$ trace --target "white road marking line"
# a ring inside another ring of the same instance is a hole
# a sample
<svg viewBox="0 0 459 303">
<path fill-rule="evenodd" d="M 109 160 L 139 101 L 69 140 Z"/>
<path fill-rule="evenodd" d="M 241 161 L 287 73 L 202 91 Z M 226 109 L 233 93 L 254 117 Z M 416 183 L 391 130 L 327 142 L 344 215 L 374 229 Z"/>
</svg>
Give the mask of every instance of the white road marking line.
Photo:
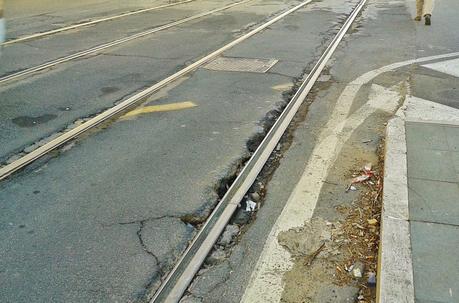
<svg viewBox="0 0 459 303">
<path fill-rule="evenodd" d="M 315 147 L 308 162 L 306 169 L 301 177 L 268 237 L 268 247 L 265 248 L 255 271 L 255 276 L 252 276 L 251 283 L 245 293 L 241 302 L 280 302 L 283 290 L 282 279 L 285 272 L 291 268 L 293 264 L 289 253 L 278 243 L 277 238 L 280 232 L 296 227 L 303 226 L 304 222 L 311 218 L 329 169 L 334 162 L 341 149 L 357 127 L 378 109 L 392 112 L 398 107 L 400 98 L 399 94 L 379 86 L 373 85 L 370 100 L 348 118 L 342 114 L 338 120 L 331 119 L 320 135 L 319 143 Z M 335 111 L 335 116 L 339 114 Z"/>
<path fill-rule="evenodd" d="M 423 65 L 422 66 L 436 71 L 451 75 L 459 78 L 459 58 L 458 58 L 456 59 L 455 59 L 434 63 Z"/>
<path fill-rule="evenodd" d="M 296 227 L 300 227 L 312 217 L 321 189 L 329 168 L 333 164 L 343 145 L 357 127 L 373 112 L 378 108 L 374 106 L 385 106 L 381 101 L 373 98 L 348 118 L 354 100 L 361 87 L 383 73 L 413 64 L 455 57 L 459 56 L 459 52 L 455 52 L 394 63 L 368 72 L 360 76 L 346 86 L 339 98 L 328 122 L 321 133 L 317 144 L 313 151 L 303 174 L 289 198 L 281 214 L 277 220 L 268 236 L 262 253 L 253 272 L 248 286 L 241 300 L 245 303 L 279 302 L 283 291 L 283 284 L 282 280 L 284 273 L 290 269 L 293 265 L 290 254 L 278 244 L 277 237 L 280 232 Z"/>
<path fill-rule="evenodd" d="M 412 96 L 410 96 L 405 102 L 404 107 L 406 107 L 405 116 L 405 120 L 411 122 L 416 122 L 435 123 L 440 124 L 459 125 L 459 109 L 444 105 L 424 99 Z"/>
</svg>

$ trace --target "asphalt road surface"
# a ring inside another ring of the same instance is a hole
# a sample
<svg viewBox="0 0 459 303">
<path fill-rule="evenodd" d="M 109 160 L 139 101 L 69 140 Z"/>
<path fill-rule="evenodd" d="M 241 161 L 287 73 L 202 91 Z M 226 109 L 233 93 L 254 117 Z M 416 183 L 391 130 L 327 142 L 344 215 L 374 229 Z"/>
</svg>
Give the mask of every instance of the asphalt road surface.
<svg viewBox="0 0 459 303">
<path fill-rule="evenodd" d="M 142 298 L 156 289 L 162 275 L 169 270 L 196 231 L 195 227 L 181 218 L 186 215 L 205 217 L 216 202 L 221 179 L 232 175 L 242 159 L 248 157 L 247 141 L 262 132 L 266 115 L 284 104 L 283 90 L 288 90 L 298 76 L 317 58 L 352 7 L 352 2 L 329 8 L 320 4 L 308 5 L 223 54 L 229 57 L 279 60 L 270 70 L 264 73 L 221 71 L 202 69 L 177 81 L 145 102 L 145 106 L 191 102 L 195 107 L 175 111 L 148 113 L 118 120 L 80 140 L 55 157 L 47 158 L 17 174 L 0 185 L 1 215 L 1 261 L 2 300 L 13 301 L 83 302 L 116 301 L 122 302 Z M 1 157 L 6 160 L 35 142 L 63 129 L 78 119 L 90 116 L 115 104 L 124 97 L 171 74 L 186 65 L 231 41 L 248 30 L 300 2 L 293 1 L 264 1 L 254 0 L 194 21 L 126 44 L 93 56 L 64 64 L 24 79 L 1 85 L 2 112 Z M 121 36 L 228 4 L 222 1 L 198 1 L 117 20 L 5 47 L 1 70 L 6 73 L 96 45 L 100 41 L 114 40 Z M 28 12 L 21 20 L 31 18 Z"/>
<path fill-rule="evenodd" d="M 159 286 L 161 279 L 172 267 L 224 191 L 227 180 L 234 176 L 288 100 L 299 78 L 307 74 L 358 1 L 323 0 L 314 1 L 225 52 L 223 56 L 234 60 L 216 69 L 203 67 L 177 80 L 145 100 L 137 110 L 125 116 L 115 118 L 8 178 L 0 184 L 0 302 L 145 302 Z M 0 164 L 10 162 L 37 147 L 37 142 L 63 132 L 185 67 L 300 2 L 289 0 L 252 0 L 180 25 L 0 85 Z M 440 22 L 428 32 L 423 27 L 415 28 L 408 11 L 413 10 L 413 1 L 392 1 L 389 5 L 377 0 L 370 0 L 367 8 L 328 67 L 333 79 L 332 93 L 322 93 L 323 102 L 315 102 L 300 135 L 273 180 L 266 205 L 228 259 L 202 277 L 190 292 L 189 302 L 239 302 L 270 230 L 300 175 L 320 130 L 325 124 L 339 91 L 354 78 L 365 72 L 393 62 L 450 51 L 457 48 L 458 37 L 447 39 L 441 37 L 440 32 L 451 29 L 447 21 Z M 0 76 L 7 75 L 61 57 L 162 25 L 234 3 L 230 1 L 198 0 L 5 46 L 0 57 Z M 165 4 L 169 1 L 23 1 L 7 1 L 5 11 L 9 40 L 77 23 Z M 395 15 L 392 26 L 400 25 L 402 40 L 386 29 L 386 13 Z M 239 70 L 270 61 L 269 70 Z M 387 39 L 383 55 L 371 57 L 383 42 L 370 38 Z M 420 82 L 415 89 L 425 95 L 435 93 Z M 327 206 L 319 201 L 319 210 L 327 213 Z M 356 36 L 355 48 L 345 44 Z M 450 104 L 451 97 L 437 101 Z M 363 55 L 366 64 L 356 64 Z M 390 47 L 400 40 L 401 46 Z M 452 18 L 446 12 L 442 19 Z M 319 87 L 326 89 L 330 83 Z"/>
</svg>

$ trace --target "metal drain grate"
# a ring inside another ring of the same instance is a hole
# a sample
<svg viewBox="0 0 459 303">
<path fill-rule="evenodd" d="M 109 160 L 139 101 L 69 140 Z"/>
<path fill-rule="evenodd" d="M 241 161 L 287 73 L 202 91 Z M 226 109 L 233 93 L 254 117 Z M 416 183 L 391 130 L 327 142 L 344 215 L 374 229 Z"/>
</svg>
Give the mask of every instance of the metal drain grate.
<svg viewBox="0 0 459 303">
<path fill-rule="evenodd" d="M 275 59 L 265 59 L 243 58 L 219 57 L 203 67 L 210 70 L 223 71 L 250 72 L 261 73 L 265 73 L 279 61 Z"/>
</svg>

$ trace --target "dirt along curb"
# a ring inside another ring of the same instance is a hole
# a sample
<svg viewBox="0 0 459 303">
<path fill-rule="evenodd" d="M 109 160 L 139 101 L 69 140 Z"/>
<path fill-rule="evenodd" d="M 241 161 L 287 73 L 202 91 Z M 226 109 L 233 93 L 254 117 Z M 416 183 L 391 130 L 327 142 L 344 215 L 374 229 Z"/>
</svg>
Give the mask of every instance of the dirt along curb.
<svg viewBox="0 0 459 303">
<path fill-rule="evenodd" d="M 383 303 L 395 302 L 406 303 L 414 303 L 413 265 L 412 265 L 409 222 L 407 170 L 407 154 L 405 131 L 405 123 L 403 109 L 400 109 L 394 118 L 390 120 L 387 126 L 386 131 L 385 159 L 384 164 L 384 183 L 381 220 L 381 233 L 378 264 L 377 303 Z"/>
</svg>

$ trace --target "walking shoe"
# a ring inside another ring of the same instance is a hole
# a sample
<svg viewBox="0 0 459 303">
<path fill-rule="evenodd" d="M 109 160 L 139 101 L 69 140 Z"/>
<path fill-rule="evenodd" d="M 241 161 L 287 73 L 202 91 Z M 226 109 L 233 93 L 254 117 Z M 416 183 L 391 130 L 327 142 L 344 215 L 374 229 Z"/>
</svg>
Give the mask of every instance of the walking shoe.
<svg viewBox="0 0 459 303">
<path fill-rule="evenodd" d="M 413 19 L 416 21 L 421 21 L 422 16 L 421 18 L 421 16 L 417 16 Z"/>
<path fill-rule="evenodd" d="M 429 14 L 427 14 L 424 16 L 425 20 L 425 25 L 430 26 L 431 24 L 431 15 Z"/>
</svg>

